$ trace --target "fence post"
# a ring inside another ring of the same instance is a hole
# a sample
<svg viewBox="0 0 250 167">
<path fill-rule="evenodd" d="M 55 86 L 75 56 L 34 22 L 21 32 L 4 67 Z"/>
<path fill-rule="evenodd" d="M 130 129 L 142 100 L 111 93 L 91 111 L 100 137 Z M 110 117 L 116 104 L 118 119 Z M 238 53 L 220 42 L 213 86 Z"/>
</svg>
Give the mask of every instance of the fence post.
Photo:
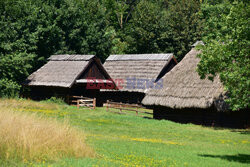
<svg viewBox="0 0 250 167">
<path fill-rule="evenodd" d="M 109 100 L 107 100 L 107 104 L 106 109 L 107 113 L 109 110 Z"/>
<path fill-rule="evenodd" d="M 96 105 L 96 98 L 94 98 L 93 101 L 93 109 L 95 109 Z"/>
<path fill-rule="evenodd" d="M 120 113 L 122 113 L 122 102 L 120 102 Z"/>
<path fill-rule="evenodd" d="M 136 106 L 136 115 L 138 115 L 138 103 Z"/>
<path fill-rule="evenodd" d="M 70 98 L 68 93 L 66 98 L 68 98 L 66 100 L 68 105 L 69 104 L 70 106 Z"/>
<path fill-rule="evenodd" d="M 77 100 L 77 107 L 79 110 L 79 100 Z"/>
</svg>

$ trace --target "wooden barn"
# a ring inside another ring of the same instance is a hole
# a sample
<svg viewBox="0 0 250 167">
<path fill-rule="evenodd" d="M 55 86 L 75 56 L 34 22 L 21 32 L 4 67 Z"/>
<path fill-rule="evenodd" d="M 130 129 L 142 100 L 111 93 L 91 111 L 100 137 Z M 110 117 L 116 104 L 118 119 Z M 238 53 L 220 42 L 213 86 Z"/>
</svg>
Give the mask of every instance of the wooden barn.
<svg viewBox="0 0 250 167">
<path fill-rule="evenodd" d="M 196 57 L 200 52 L 193 48 L 173 69 L 164 76 L 163 81 L 163 89 L 157 90 L 155 89 L 147 90 L 146 95 L 142 102 L 145 105 L 153 107 L 154 111 L 154 118 L 159 119 L 166 119 L 178 122 L 185 123 L 192 123 L 213 126 L 235 127 L 242 128 L 248 126 L 250 122 L 250 117 L 249 112 L 243 111 L 235 111 L 235 112 L 228 110 L 228 105 L 224 102 L 225 94 L 223 86 L 220 81 L 219 77 L 216 77 L 213 82 L 207 79 L 202 80 L 196 71 L 197 65 L 200 60 Z"/>
<path fill-rule="evenodd" d="M 114 83 L 109 75 L 102 65 L 100 61 L 96 56 L 92 55 L 52 55 L 49 59 L 48 63 L 43 66 L 35 72 L 30 75 L 23 84 L 31 88 L 30 94 L 29 96 L 34 99 L 43 99 L 55 96 L 64 98 L 68 95 L 80 95 L 88 97 L 96 97 L 103 86 L 110 84 L 114 86 Z"/>
<path fill-rule="evenodd" d="M 136 103 L 140 104 L 145 95 L 145 90 L 148 88 L 159 88 L 162 86 L 162 82 L 161 78 L 177 64 L 177 62 L 173 55 L 174 54 L 131 54 L 127 55 L 110 55 L 105 62 L 104 65 L 105 68 L 115 82 L 119 90 L 115 91 L 106 90 L 102 92 L 102 96 L 104 100 L 110 100 L 118 102 L 129 103 Z M 156 80 L 158 82 L 156 85 Z"/>
</svg>

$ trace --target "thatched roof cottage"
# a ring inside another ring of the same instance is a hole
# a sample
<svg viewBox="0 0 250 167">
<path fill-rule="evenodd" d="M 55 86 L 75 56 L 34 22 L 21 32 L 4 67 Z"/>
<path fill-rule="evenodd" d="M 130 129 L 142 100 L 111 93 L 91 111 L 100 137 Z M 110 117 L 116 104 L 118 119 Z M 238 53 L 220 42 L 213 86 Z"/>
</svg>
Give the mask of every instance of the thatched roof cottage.
<svg viewBox="0 0 250 167">
<path fill-rule="evenodd" d="M 218 107 L 218 110 L 222 110 L 221 106 L 216 106 L 216 100 L 223 94 L 224 90 L 223 86 L 218 77 L 216 77 L 213 81 L 206 79 L 202 80 L 196 71 L 197 65 L 199 62 L 199 58 L 196 57 L 200 52 L 193 48 L 183 59 L 180 63 L 177 64 L 169 73 L 164 76 L 163 81 L 163 89 L 155 89 L 147 91 L 146 96 L 143 100 L 143 104 L 148 105 L 155 105 L 166 106 L 172 108 L 180 108 L 178 109 L 187 108 L 208 108 L 213 106 Z"/>
<path fill-rule="evenodd" d="M 102 82 L 115 84 L 111 80 L 111 78 L 107 72 L 102 65 L 100 61 L 96 56 L 92 55 L 53 55 L 47 60 L 50 60 L 46 64 L 36 71 L 29 76 L 24 83 L 24 85 L 28 86 L 32 89 L 31 96 L 38 99 L 46 97 L 62 95 L 62 96 L 69 95 L 76 95 L 95 96 L 100 89 L 101 88 L 87 90 L 88 83 L 90 78 L 94 78 L 91 80 L 91 84 L 98 84 L 96 79 L 101 79 Z"/>
<path fill-rule="evenodd" d="M 199 124 L 210 125 L 229 126 L 233 127 L 238 126 L 243 126 L 244 118 L 246 113 L 232 112 L 225 112 L 228 108 L 224 100 L 224 87 L 220 81 L 219 77 L 215 77 L 213 81 L 206 79 L 201 79 L 196 70 L 198 62 L 199 64 L 200 59 L 196 56 L 201 52 L 193 48 L 190 52 L 186 54 L 182 61 L 177 64 L 174 68 L 163 77 L 163 89 L 156 90 L 156 89 L 147 90 L 146 95 L 142 102 L 145 105 L 150 106 L 154 108 L 154 118 L 159 119 L 166 119 L 186 123 L 190 122 Z M 249 114 L 248 117 L 249 120 Z"/>
<path fill-rule="evenodd" d="M 105 97 L 114 101 L 126 102 L 131 103 L 140 103 L 142 99 L 145 95 L 145 89 L 152 87 L 160 87 L 162 82 L 161 78 L 177 64 L 177 62 L 173 55 L 174 54 L 130 54 L 128 55 L 110 55 L 107 59 L 104 64 L 105 69 L 106 69 L 112 78 L 112 79 L 116 81 L 116 85 L 119 87 L 119 91 L 113 91 L 109 92 L 105 91 Z M 158 81 L 158 84 L 155 83 Z"/>
</svg>

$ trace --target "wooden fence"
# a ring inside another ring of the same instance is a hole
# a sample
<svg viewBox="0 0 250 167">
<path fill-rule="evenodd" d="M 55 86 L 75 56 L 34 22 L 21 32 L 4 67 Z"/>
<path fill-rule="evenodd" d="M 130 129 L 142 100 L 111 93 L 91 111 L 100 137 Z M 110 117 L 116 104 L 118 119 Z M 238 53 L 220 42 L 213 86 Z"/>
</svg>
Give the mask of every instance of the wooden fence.
<svg viewBox="0 0 250 167">
<path fill-rule="evenodd" d="M 136 104 L 130 104 L 114 102 L 107 100 L 107 103 L 105 104 L 106 108 L 107 113 L 108 112 L 112 112 L 120 114 L 126 114 L 128 113 L 122 111 L 131 111 L 135 112 L 138 117 L 138 113 L 152 114 L 151 115 L 153 114 L 145 111 L 141 111 L 140 109 L 146 109 L 146 108 L 140 105 Z M 118 112 L 111 109 L 115 109 L 119 110 Z"/>
<path fill-rule="evenodd" d="M 78 107 L 76 108 L 83 107 L 87 107 L 91 109 L 95 109 L 96 105 L 96 98 L 92 98 L 94 99 L 90 98 L 81 96 L 70 96 L 69 98 L 69 102 L 71 105 L 75 105 Z"/>
</svg>

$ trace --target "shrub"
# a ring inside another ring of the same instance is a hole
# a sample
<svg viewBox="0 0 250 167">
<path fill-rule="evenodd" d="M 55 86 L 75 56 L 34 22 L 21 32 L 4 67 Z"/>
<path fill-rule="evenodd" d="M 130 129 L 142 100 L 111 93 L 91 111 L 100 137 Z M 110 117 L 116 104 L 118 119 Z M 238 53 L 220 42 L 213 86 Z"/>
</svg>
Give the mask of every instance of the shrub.
<svg viewBox="0 0 250 167">
<path fill-rule="evenodd" d="M 6 79 L 0 79 L 0 97 L 17 97 L 19 93 L 21 86 L 16 83 L 16 82 Z"/>
<path fill-rule="evenodd" d="M 64 100 L 62 98 L 54 97 L 50 97 L 52 98 L 42 101 L 45 102 L 51 103 L 62 104 L 66 104 Z"/>
</svg>

